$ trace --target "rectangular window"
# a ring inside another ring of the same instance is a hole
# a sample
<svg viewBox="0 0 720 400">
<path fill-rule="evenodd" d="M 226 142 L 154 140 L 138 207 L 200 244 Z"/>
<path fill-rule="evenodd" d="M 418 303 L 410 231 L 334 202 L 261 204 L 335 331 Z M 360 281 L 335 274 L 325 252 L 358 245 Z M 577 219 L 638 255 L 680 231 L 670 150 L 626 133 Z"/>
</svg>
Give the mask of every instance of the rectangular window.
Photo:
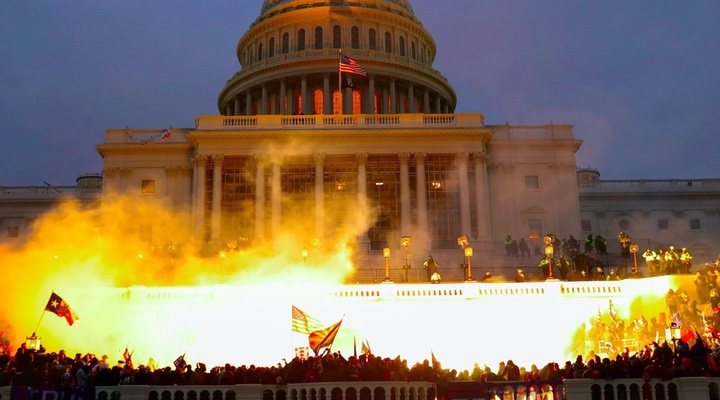
<svg viewBox="0 0 720 400">
<path fill-rule="evenodd" d="M 528 190 L 535 190 L 539 189 L 539 178 L 536 174 L 531 176 L 525 176 L 525 188 Z"/>
<path fill-rule="evenodd" d="M 658 222 L 658 229 L 661 230 L 667 230 L 669 227 L 669 221 L 666 219 L 659 219 Z"/>
<path fill-rule="evenodd" d="M 527 220 L 528 228 L 528 237 L 531 239 L 537 239 L 542 237 L 543 235 L 542 220 L 538 218 L 530 218 Z"/>
<path fill-rule="evenodd" d="M 584 232 L 591 232 L 592 230 L 591 220 L 581 220 L 581 230 Z"/>
<path fill-rule="evenodd" d="M 700 230 L 701 228 L 701 224 L 700 219 L 691 219 L 689 220 L 690 230 Z"/>
<path fill-rule="evenodd" d="M 7 228 L 7 237 L 10 238 L 17 238 L 19 235 L 19 227 L 17 226 L 12 226 Z"/>
<path fill-rule="evenodd" d="M 143 179 L 141 182 L 141 192 L 145 194 L 150 194 L 155 193 L 156 189 L 156 183 L 154 179 Z"/>
</svg>

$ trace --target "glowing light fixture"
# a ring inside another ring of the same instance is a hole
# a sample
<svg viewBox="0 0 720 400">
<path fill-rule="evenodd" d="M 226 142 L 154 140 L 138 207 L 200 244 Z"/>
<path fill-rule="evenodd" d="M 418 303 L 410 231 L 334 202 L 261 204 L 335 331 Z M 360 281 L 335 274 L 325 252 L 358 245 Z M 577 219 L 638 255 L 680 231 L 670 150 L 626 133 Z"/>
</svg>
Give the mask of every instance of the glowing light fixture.
<svg viewBox="0 0 720 400">
<path fill-rule="evenodd" d="M 391 252 L 390 248 L 386 247 L 383 250 L 383 256 L 385 260 L 385 277 L 384 282 L 392 282 L 389 277 L 389 260 L 391 253 Z"/>
<path fill-rule="evenodd" d="M 473 248 L 469 246 L 468 246 L 464 248 L 464 254 L 466 258 L 467 270 L 467 277 L 466 281 L 470 282 L 475 281 L 472 276 L 471 258 L 473 255 Z"/>
</svg>

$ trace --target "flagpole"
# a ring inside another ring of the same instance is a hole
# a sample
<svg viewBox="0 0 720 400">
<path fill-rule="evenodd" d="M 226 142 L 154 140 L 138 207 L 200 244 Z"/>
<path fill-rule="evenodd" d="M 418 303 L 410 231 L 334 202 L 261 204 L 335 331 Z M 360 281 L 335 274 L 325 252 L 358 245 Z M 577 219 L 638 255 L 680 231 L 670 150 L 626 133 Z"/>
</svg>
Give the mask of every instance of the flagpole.
<svg viewBox="0 0 720 400">
<path fill-rule="evenodd" d="M 338 81 L 339 101 L 340 115 L 344 114 L 343 105 L 343 101 L 342 82 L 341 84 L 342 80 L 341 76 L 342 74 L 340 67 L 341 58 L 342 54 L 342 49 L 339 49 L 339 54 L 338 73 L 339 71 Z"/>
<path fill-rule="evenodd" d="M 47 310 L 43 309 L 43 311 L 39 320 L 34 331 L 33 332 L 32 336 L 35 336 L 37 331 L 38 331 L 39 327 L 40 324 Z"/>
</svg>

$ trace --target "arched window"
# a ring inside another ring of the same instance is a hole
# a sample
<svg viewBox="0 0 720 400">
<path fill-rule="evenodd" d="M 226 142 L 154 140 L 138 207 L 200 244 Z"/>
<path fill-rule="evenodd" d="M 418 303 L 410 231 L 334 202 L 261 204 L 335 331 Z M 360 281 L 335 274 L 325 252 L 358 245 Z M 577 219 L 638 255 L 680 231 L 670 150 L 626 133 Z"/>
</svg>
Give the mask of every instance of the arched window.
<svg viewBox="0 0 720 400">
<path fill-rule="evenodd" d="M 399 52 L 401 56 L 405 56 L 405 40 L 403 36 L 402 35 L 399 39 Z"/>
<path fill-rule="evenodd" d="M 297 51 L 301 51 L 305 50 L 306 46 L 305 41 L 305 30 L 301 28 L 298 32 L 297 39 Z"/>
<path fill-rule="evenodd" d="M 385 35 L 385 52 L 389 53 L 392 52 L 392 37 L 390 33 L 391 32 L 386 32 Z"/>
<path fill-rule="evenodd" d="M 282 53 L 285 54 L 289 52 L 289 35 L 287 32 L 283 34 L 282 39 Z"/>
<path fill-rule="evenodd" d="M 417 59 L 416 54 L 416 47 L 415 42 L 411 42 L 411 55 L 413 59 Z"/>
<path fill-rule="evenodd" d="M 321 27 L 316 27 L 315 30 L 315 39 L 314 48 L 317 49 L 322 49 L 323 47 L 323 28 Z"/>
<path fill-rule="evenodd" d="M 261 43 L 258 44 L 257 55 L 257 60 L 260 61 L 263 59 L 263 44 Z"/>
<path fill-rule="evenodd" d="M 355 26 L 353 26 L 351 30 L 351 47 L 354 49 L 359 49 L 360 45 L 359 44 L 359 28 Z"/>
<path fill-rule="evenodd" d="M 323 90 L 318 88 L 319 89 L 315 89 L 314 94 L 314 99 L 313 108 L 314 114 L 324 114 L 324 95 Z"/>
<path fill-rule="evenodd" d="M 269 51 L 268 57 L 270 58 L 274 57 L 275 53 L 275 38 L 273 37 L 269 39 L 269 44 L 268 53 Z"/>
<path fill-rule="evenodd" d="M 369 44 L 369 49 L 373 50 L 377 50 L 377 44 L 376 31 L 374 28 L 370 28 L 369 31 L 369 38 L 368 36 Z"/>
<path fill-rule="evenodd" d="M 334 26 L 333 27 L 333 48 L 341 48 L 341 30 L 340 26 L 336 25 Z"/>
</svg>

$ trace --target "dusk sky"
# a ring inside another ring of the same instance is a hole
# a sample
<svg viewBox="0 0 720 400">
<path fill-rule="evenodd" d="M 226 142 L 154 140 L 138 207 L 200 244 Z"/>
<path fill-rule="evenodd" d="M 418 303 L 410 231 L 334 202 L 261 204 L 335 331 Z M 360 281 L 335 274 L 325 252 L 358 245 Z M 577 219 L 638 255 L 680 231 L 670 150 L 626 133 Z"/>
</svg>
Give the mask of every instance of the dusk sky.
<svg viewBox="0 0 720 400">
<path fill-rule="evenodd" d="M 458 99 L 457 112 L 482 112 L 488 124 L 571 124 L 583 145 L 577 155 L 579 167 L 597 168 L 605 179 L 720 178 L 719 129 L 715 118 L 720 110 L 720 1 L 614 0 L 583 1 L 571 0 L 411 0 L 415 12 L 437 43 L 438 52 L 434 65 L 454 86 Z M 192 127 L 197 114 L 217 114 L 217 95 L 227 79 L 240 68 L 234 53 L 237 42 L 260 12 L 262 0 L 149 1 L 145 0 L 1 0 L 0 9 L 0 186 L 73 184 L 79 174 L 102 171 L 102 159 L 94 147 L 103 141 L 105 128 L 145 128 Z"/>
</svg>

